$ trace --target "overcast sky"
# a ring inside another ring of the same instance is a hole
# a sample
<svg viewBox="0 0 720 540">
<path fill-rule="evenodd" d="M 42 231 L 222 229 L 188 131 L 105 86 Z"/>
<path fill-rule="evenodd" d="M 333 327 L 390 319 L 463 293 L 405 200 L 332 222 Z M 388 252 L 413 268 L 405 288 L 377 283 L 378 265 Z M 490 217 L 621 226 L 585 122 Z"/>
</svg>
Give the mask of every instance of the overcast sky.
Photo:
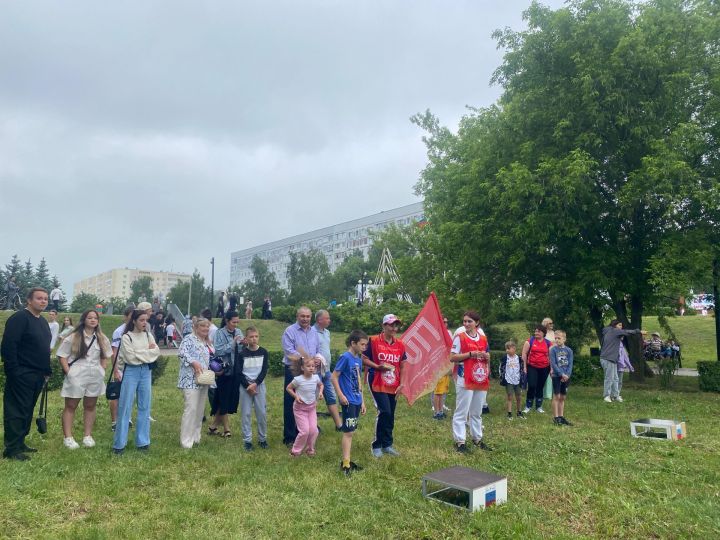
<svg viewBox="0 0 720 540">
<path fill-rule="evenodd" d="M 418 201 L 412 190 L 426 161 L 421 132 L 408 118 L 428 108 L 453 129 L 467 106 L 487 106 L 496 100 L 501 90 L 488 83 L 502 56 L 490 34 L 498 27 L 523 28 L 521 14 L 530 1 L 450 0 L 277 1 L 153 2 L 42 1 L 3 2 L 0 18 L 0 259 L 2 266 L 15 254 L 37 263 L 43 255 L 69 295 L 75 281 L 120 266 L 191 272 L 196 267 L 209 281 L 211 256 L 216 258 L 216 289 L 227 285 L 231 252 Z M 557 7 L 563 2 L 547 0 L 543 3 Z"/>
</svg>

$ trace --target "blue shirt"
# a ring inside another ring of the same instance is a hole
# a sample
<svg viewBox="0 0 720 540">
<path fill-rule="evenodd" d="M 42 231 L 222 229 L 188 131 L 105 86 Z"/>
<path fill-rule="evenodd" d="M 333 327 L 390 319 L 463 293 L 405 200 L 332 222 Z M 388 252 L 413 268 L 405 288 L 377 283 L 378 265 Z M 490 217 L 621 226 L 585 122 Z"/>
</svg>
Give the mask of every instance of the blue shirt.
<svg viewBox="0 0 720 540">
<path fill-rule="evenodd" d="M 569 347 L 562 345 L 564 346 L 553 346 L 550 350 L 550 362 L 554 378 L 555 377 L 559 377 L 563 375 L 570 377 L 572 372 L 573 362 L 573 351 Z"/>
<path fill-rule="evenodd" d="M 318 353 L 322 355 L 325 359 L 327 363 L 326 367 L 329 369 L 331 364 L 331 338 L 329 330 L 320 328 L 316 325 L 314 325 L 313 328 L 318 335 Z"/>
<path fill-rule="evenodd" d="M 307 330 L 303 330 L 299 324 L 295 323 L 287 328 L 282 337 L 282 345 L 284 353 L 283 365 L 292 365 L 288 357 L 290 355 L 299 354 L 304 357 L 314 357 L 319 351 L 319 337 L 317 332 L 310 326 Z"/>
<path fill-rule="evenodd" d="M 362 361 L 360 357 L 354 357 L 350 352 L 346 352 L 339 358 L 334 371 L 339 373 L 338 382 L 340 388 L 350 404 L 357 405 L 362 405 L 362 395 L 360 387 L 362 365 Z"/>
</svg>

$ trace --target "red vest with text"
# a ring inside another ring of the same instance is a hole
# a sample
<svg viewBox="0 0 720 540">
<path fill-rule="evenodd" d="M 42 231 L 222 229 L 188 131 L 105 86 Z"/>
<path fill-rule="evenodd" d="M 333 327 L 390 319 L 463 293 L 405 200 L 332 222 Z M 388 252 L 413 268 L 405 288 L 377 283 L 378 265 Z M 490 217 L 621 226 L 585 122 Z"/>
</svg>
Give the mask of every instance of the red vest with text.
<svg viewBox="0 0 720 540">
<path fill-rule="evenodd" d="M 464 381 L 464 387 L 469 390 L 488 390 L 489 384 L 490 366 L 488 360 L 472 358 L 463 361 Z M 478 340 L 474 341 L 463 332 L 457 335 L 460 341 L 460 354 L 465 354 L 474 351 L 479 351 L 483 352 L 487 351 L 488 345 L 486 336 L 480 335 Z M 457 374 L 457 367 L 455 371 Z"/>
<path fill-rule="evenodd" d="M 384 338 L 382 334 L 371 337 L 370 343 L 372 351 L 373 361 L 378 364 L 391 364 L 395 369 L 388 371 L 374 370 L 374 376 L 371 385 L 372 391 L 395 394 L 400 384 L 400 363 L 405 354 L 405 347 L 402 341 L 396 338 L 393 343 L 388 343 Z"/>
</svg>

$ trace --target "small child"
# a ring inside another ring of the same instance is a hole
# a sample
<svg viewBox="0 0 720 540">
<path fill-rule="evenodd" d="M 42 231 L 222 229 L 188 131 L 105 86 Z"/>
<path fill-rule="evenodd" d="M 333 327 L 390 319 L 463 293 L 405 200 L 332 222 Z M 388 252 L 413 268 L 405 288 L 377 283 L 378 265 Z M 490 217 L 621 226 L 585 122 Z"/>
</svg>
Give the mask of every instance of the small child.
<svg viewBox="0 0 720 540">
<path fill-rule="evenodd" d="M 166 325 L 166 344 L 168 348 L 172 346 L 173 348 L 177 348 L 177 344 L 175 340 L 175 326 L 174 321 L 172 321 Z"/>
<path fill-rule="evenodd" d="M 513 394 L 516 402 L 517 417 L 523 419 L 527 419 L 521 408 L 521 392 L 525 385 L 525 374 L 524 363 L 521 357 L 516 354 L 516 344 L 512 341 L 507 341 L 505 345 L 506 354 L 502 357 L 500 365 L 500 385 L 505 386 L 507 397 L 507 416 L 508 420 L 513 420 L 512 408 Z"/>
<path fill-rule="evenodd" d="M 240 384 L 241 424 L 245 451 L 253 451 L 252 438 L 252 410 L 255 414 L 260 449 L 267 449 L 268 445 L 266 436 L 267 428 L 266 403 L 266 386 L 264 382 L 269 367 L 267 350 L 259 346 L 259 332 L 256 327 L 250 326 L 246 329 L 245 336 L 246 344 L 240 351 L 235 361 L 235 368 Z"/>
<path fill-rule="evenodd" d="M 445 408 L 445 399 L 449 390 L 449 385 L 450 375 L 447 373 L 439 379 L 432 395 L 433 409 L 433 419 L 440 420 L 446 418 Z"/>
<path fill-rule="evenodd" d="M 362 470 L 360 466 L 350 460 L 351 454 L 351 447 L 353 434 L 357 427 L 359 414 L 366 414 L 362 384 L 362 353 L 368 346 L 368 337 L 363 331 L 353 330 L 346 340 L 348 351 L 339 357 L 331 378 L 335 391 L 342 408 L 342 425 L 341 429 L 343 433 L 341 446 L 342 452 L 341 471 L 348 477 L 353 471 Z"/>
<path fill-rule="evenodd" d="M 315 456 L 315 442 L 319 433 L 317 425 L 316 399 L 323 399 L 323 385 L 321 380 L 315 372 L 315 359 L 311 357 L 300 357 L 296 364 L 295 372 L 302 371 L 286 387 L 287 392 L 294 398 L 293 408 L 298 434 L 290 453 L 294 457 L 300 456 L 305 448 L 308 456 Z"/>
<path fill-rule="evenodd" d="M 550 350 L 550 357 L 553 391 L 552 408 L 554 417 L 553 422 L 557 425 L 573 425 L 564 418 L 564 408 L 567 391 L 567 387 L 572 373 L 573 361 L 573 351 L 569 347 L 565 346 L 566 338 L 566 333 L 561 330 L 555 330 L 555 345 Z"/>
</svg>

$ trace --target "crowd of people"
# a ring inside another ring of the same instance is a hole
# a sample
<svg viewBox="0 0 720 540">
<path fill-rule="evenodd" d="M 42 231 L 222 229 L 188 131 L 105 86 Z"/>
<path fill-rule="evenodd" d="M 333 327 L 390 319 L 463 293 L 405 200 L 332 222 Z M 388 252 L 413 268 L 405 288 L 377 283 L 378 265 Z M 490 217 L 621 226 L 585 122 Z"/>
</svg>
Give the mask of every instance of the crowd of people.
<svg viewBox="0 0 720 540">
<path fill-rule="evenodd" d="M 72 432 L 76 408 L 83 401 L 83 446 L 92 448 L 97 399 L 112 385 L 119 386 L 117 398 L 109 401 L 113 435 L 112 452 L 122 454 L 127 446 L 133 408 L 137 408 L 134 443 L 138 451 L 149 451 L 151 440 L 152 369 L 160 353 L 158 328 L 174 326 L 147 301 L 126 309 L 123 322 L 108 339 L 102 332 L 98 310 L 83 311 L 77 326 L 66 316 L 61 329 L 54 309 L 47 320 L 40 316 L 50 301 L 46 290 L 34 287 L 27 296 L 27 308 L 12 315 L 7 322 L 1 350 L 6 374 L 4 401 L 5 457 L 26 461 L 34 450 L 25 444 L 37 398 L 50 373 L 50 351 L 58 339 L 57 357 L 65 376 L 60 395 L 66 400 L 61 419 L 65 447 L 73 450 L 80 447 Z M 380 334 L 369 336 L 357 329 L 346 338 L 347 351 L 332 364 L 330 349 L 330 312 L 321 309 L 314 314 L 305 306 L 297 310 L 295 323 L 287 327 L 282 337 L 284 373 L 283 441 L 292 457 L 316 454 L 318 402 L 323 400 L 337 432 L 342 432 L 340 469 L 347 475 L 362 468 L 351 460 L 352 436 L 366 410 L 365 384 L 377 412 L 371 454 L 375 458 L 400 456 L 394 437 L 396 404 L 407 356 L 404 343 L 398 336 L 403 321 L 391 313 L 383 317 Z M 252 419 L 254 412 L 258 447 L 268 449 L 266 377 L 268 370 L 268 351 L 260 346 L 260 333 L 254 325 L 241 330 L 238 311 L 224 311 L 220 328 L 213 325 L 209 308 L 184 326 L 178 352 L 179 370 L 177 387 L 182 391 L 184 406 L 180 422 L 180 446 L 190 449 L 200 443 L 207 401 L 211 407 L 207 435 L 231 438 L 231 416 L 240 410 L 244 450 L 253 451 Z M 507 420 L 525 419 L 532 410 L 542 415 L 545 396 L 551 395 L 554 424 L 572 426 L 565 416 L 565 402 L 573 371 L 573 352 L 566 344 L 565 332 L 555 329 L 551 319 L 545 319 L 523 344 L 519 355 L 517 343 L 508 340 L 500 365 L 500 385 L 506 389 Z M 490 345 L 476 310 L 463 312 L 462 327 L 451 333 L 452 345 L 448 353 L 450 373 L 441 375 L 431 399 L 434 419 L 444 419 L 450 377 L 455 382 L 456 400 L 451 432 L 457 452 L 468 453 L 472 447 L 491 452 L 484 435 L 482 414 L 486 407 L 490 375 Z M 630 366 L 624 338 L 641 330 L 625 330 L 616 319 L 604 330 L 600 358 L 605 374 L 604 401 L 620 401 L 622 371 Z M 106 368 L 111 363 L 110 377 L 105 381 Z M 526 399 L 522 409 L 521 395 L 524 389 Z"/>
</svg>

